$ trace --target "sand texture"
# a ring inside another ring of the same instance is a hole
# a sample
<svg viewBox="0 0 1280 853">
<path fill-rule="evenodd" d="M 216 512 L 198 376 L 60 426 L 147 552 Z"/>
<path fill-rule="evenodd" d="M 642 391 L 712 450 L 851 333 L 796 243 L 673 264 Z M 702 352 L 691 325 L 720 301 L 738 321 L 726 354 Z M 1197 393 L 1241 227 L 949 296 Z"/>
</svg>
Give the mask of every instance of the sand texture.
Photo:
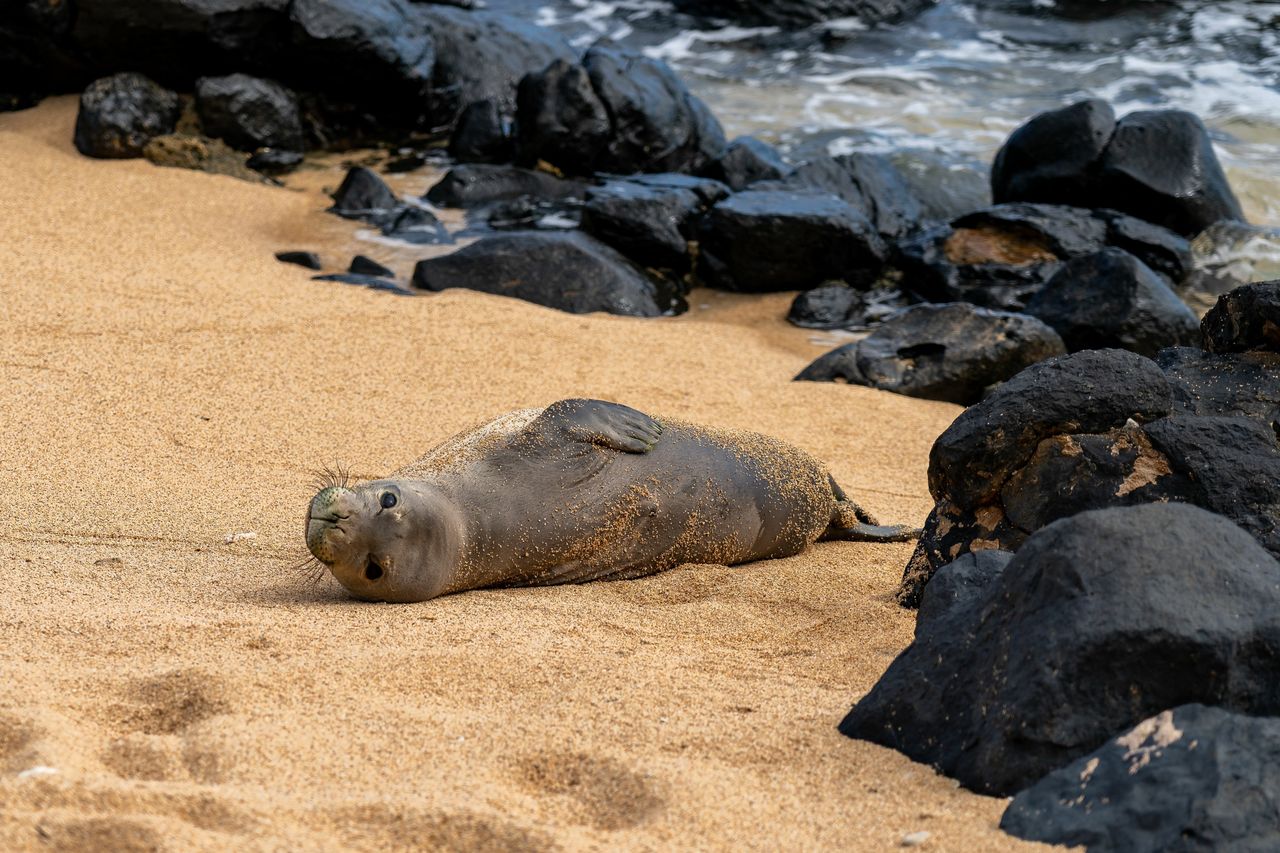
<svg viewBox="0 0 1280 853">
<path fill-rule="evenodd" d="M 292 567 L 304 558 L 304 516 L 315 469 L 337 460 L 362 477 L 392 472 L 459 430 L 505 411 L 578 395 L 600 397 L 718 427 L 755 429 L 792 442 L 826 461 L 850 494 L 886 523 L 921 523 L 928 510 L 926 452 L 959 409 L 859 388 L 789 381 L 821 348 L 783 322 L 788 295 L 749 299 L 695 292 L 692 313 L 672 321 L 573 316 L 506 299 L 459 291 L 413 299 L 309 280 L 310 272 L 274 261 L 275 250 L 317 248 L 319 235 L 356 227 L 323 213 L 323 196 L 134 162 L 90 161 L 71 149 L 74 98 L 0 117 L 0 508 L 0 850 L 266 850 L 893 849 L 907 833 L 929 831 L 925 851 L 1030 850 L 995 829 L 1005 801 L 977 796 L 891 751 L 840 737 L 835 724 L 910 640 L 914 618 L 890 599 L 912 546 L 825 543 L 796 558 L 739 567 L 687 566 L 650 579 L 569 587 L 473 592 L 408 607 L 351 602 L 330 577 L 311 585 Z"/>
</svg>

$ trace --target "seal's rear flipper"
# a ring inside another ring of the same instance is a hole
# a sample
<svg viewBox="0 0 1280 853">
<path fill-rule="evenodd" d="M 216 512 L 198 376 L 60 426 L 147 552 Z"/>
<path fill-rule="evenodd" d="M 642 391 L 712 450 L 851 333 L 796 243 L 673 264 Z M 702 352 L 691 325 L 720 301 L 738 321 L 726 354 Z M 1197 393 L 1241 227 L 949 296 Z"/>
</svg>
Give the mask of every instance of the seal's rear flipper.
<svg viewBox="0 0 1280 853">
<path fill-rule="evenodd" d="M 918 540 L 924 532 L 920 529 L 901 526 L 881 526 L 874 517 L 849 498 L 832 476 L 829 480 L 836 504 L 833 510 L 831 522 L 819 541 L 903 542 Z"/>
<path fill-rule="evenodd" d="M 652 418 L 630 407 L 598 400 L 572 399 L 557 402 L 546 408 L 523 432 L 528 439 L 547 438 L 559 441 L 567 440 L 584 442 L 624 452 L 642 454 L 652 449 L 663 431 L 662 425 Z"/>
</svg>

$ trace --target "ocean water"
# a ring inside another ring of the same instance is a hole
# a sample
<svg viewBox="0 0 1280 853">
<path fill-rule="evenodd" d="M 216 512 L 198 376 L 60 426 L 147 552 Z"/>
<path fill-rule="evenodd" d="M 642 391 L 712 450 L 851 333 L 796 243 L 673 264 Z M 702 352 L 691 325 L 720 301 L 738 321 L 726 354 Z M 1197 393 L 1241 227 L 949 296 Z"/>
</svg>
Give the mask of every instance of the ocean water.
<svg viewBox="0 0 1280 853">
<path fill-rule="evenodd" d="M 751 133 L 776 144 L 796 159 L 813 152 L 892 152 L 902 161 L 929 162 L 961 181 L 984 182 L 993 155 L 1010 132 L 1035 113 L 1091 96 L 1108 100 L 1120 115 L 1139 109 L 1180 108 L 1202 117 L 1251 223 L 1280 227 L 1280 3 L 1257 0 L 1130 0 L 1092 4 L 1116 11 L 1091 18 L 1052 16 L 1047 8 L 1060 0 L 945 0 L 912 22 L 869 29 L 854 21 L 834 21 L 797 32 L 697 20 L 677 13 L 662 0 L 489 0 L 487 7 L 556 29 L 583 49 L 598 41 L 615 42 L 670 62 L 719 117 L 730 136 Z M 1251 233 L 1238 235 L 1240 250 L 1264 267 L 1280 268 L 1280 241 Z"/>
</svg>

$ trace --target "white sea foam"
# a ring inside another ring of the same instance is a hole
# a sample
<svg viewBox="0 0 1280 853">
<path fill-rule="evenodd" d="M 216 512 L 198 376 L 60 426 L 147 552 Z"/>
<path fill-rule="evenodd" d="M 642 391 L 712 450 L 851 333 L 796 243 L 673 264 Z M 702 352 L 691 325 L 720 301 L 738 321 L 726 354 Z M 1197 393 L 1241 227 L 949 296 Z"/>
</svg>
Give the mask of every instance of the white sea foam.
<svg viewBox="0 0 1280 853">
<path fill-rule="evenodd" d="M 722 44 L 742 41 L 753 37 L 773 35 L 781 31 L 776 27 L 747 28 L 730 26 L 715 30 L 705 31 L 687 30 L 656 46 L 645 47 L 643 51 L 646 56 L 675 63 L 683 59 L 694 58 L 702 58 L 703 55 L 694 48 L 701 44 Z"/>
</svg>

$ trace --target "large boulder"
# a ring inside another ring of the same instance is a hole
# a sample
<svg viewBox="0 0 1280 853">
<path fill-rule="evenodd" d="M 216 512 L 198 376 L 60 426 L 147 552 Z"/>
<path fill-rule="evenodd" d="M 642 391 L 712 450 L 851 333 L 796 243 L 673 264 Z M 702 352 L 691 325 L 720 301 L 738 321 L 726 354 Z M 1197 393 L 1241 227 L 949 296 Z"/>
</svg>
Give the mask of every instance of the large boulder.
<svg viewBox="0 0 1280 853">
<path fill-rule="evenodd" d="M 251 151 L 265 147 L 299 152 L 305 145 L 297 97 L 293 92 L 276 82 L 239 73 L 223 77 L 207 77 L 197 80 L 195 89 L 197 109 L 205 134 L 222 139 L 236 149 Z"/>
<path fill-rule="evenodd" d="M 641 172 L 698 172 L 722 155 L 726 147 L 723 130 L 707 106 L 690 91 L 669 66 L 658 60 L 605 47 L 594 47 L 585 54 L 580 70 L 566 62 L 557 62 L 521 81 L 517 117 L 520 157 L 527 166 L 544 160 L 565 173 L 583 175 L 601 171 L 622 174 Z"/>
<path fill-rule="evenodd" d="M 1280 718 L 1254 717 L 1199 704 L 1187 704 L 1150 717 L 1093 752 L 1049 774 L 1013 798 L 1001 819 L 1001 829 L 1023 839 L 1088 849 L 1092 853 L 1165 853 L 1169 851 L 1264 851 L 1280 849 Z"/>
<path fill-rule="evenodd" d="M 1253 350 L 1280 352 L 1280 280 L 1242 286 L 1222 296 L 1214 307 L 1205 315 L 1202 326 L 1204 347 L 1207 351 L 1215 353 L 1243 352 Z"/>
<path fill-rule="evenodd" d="M 176 94 L 161 87 L 143 75 L 134 73 L 122 73 L 94 81 L 81 96 L 74 134 L 74 144 L 81 153 L 92 157 L 121 159 L 139 157 L 150 140 L 173 132 L 181 111 L 180 101 Z"/>
<path fill-rule="evenodd" d="M 572 313 L 605 312 L 629 316 L 652 317 L 668 314 L 683 307 L 679 295 L 646 276 L 616 251 L 580 232 L 507 234 L 485 238 L 449 255 L 418 262 L 411 280 L 415 288 L 436 291 L 452 288 L 464 288 L 521 299 Z"/>
<path fill-rule="evenodd" d="M 1194 236 L 1219 220 L 1243 220 L 1242 210 L 1215 155 L 1207 130 L 1197 116 L 1177 109 L 1134 112 L 1117 121 L 1108 104 L 1094 99 L 1038 115 L 1014 132 L 997 155 L 992 169 L 992 192 L 996 202 L 1024 201 L 1098 208 L 1112 208 L 1163 226 L 1185 236 Z"/>
<path fill-rule="evenodd" d="M 777 191 L 747 191 L 733 195 L 716 205 L 703 221 L 700 232 L 699 275 L 711 286 L 730 290 L 756 292 L 808 289 L 834 278 L 865 287 L 878 279 L 884 264 L 887 249 L 874 227 L 861 212 L 835 196 Z"/>
<path fill-rule="evenodd" d="M 1120 249 L 1109 248 L 1068 261 L 1028 302 L 1026 312 L 1042 320 L 1058 332 L 1070 351 L 1117 347 L 1151 357 L 1166 347 L 1196 344 L 1200 339 L 1200 325 L 1197 317 L 1163 280 L 1137 258 Z"/>
<path fill-rule="evenodd" d="M 1019 311 L 1056 274 L 1064 262 L 1115 247 L 1129 252 L 1175 285 L 1180 284 L 1192 268 L 1191 244 L 1172 232 L 1113 211 L 1043 204 L 1009 203 L 974 211 L 896 243 L 893 261 L 903 274 L 902 288 L 919 300 L 937 302 L 966 301 L 992 308 Z"/>
<path fill-rule="evenodd" d="M 76 0 L 72 39 L 94 67 L 109 70 L 128 68 L 140 71 L 186 92 L 197 77 L 245 71 L 264 73 L 277 64 L 281 44 L 287 39 L 289 0 Z"/>
<path fill-rule="evenodd" d="M 653 180 L 643 181 L 614 180 L 588 190 L 582 212 L 582 229 L 615 248 L 644 267 L 682 276 L 692 268 L 688 242 L 694 238 L 696 222 L 709 206 L 729 195 L 729 188 L 712 181 L 703 181 L 703 192 L 689 184 L 695 180 L 677 174 L 666 186 Z"/>
<path fill-rule="evenodd" d="M 989 387 L 1005 381 L 1030 365 L 1066 352 L 1060 337 L 1047 325 L 1027 315 L 994 311 L 962 303 L 914 306 L 892 317 L 859 342 L 843 346 L 819 358 L 795 378 L 801 381 L 842 381 L 911 396 L 968 405 L 977 402 Z"/>
<path fill-rule="evenodd" d="M 1253 418 L 1280 436 L 1280 353 L 1261 351 L 1215 354 L 1188 347 L 1166 349 L 1157 355 L 1155 361 L 1164 372 L 1171 387 L 1174 413 L 1214 416 L 1241 416 Z"/>
<path fill-rule="evenodd" d="M 913 641 L 840 725 L 842 733 L 894 748 L 984 794 L 1012 795 L 1163 709 L 1195 701 L 1251 714 L 1280 714 L 1280 566 L 1250 535 L 1225 518 L 1192 506 L 1160 503 L 1080 513 L 1034 533 L 1011 560 L 977 564 L 980 554 L 963 563 L 967 583 L 943 585 L 944 599 L 935 606 L 927 590 Z"/>
<path fill-rule="evenodd" d="M 936 442 L 930 456 L 930 489 L 936 503 L 904 574 L 898 600 L 915 605 L 936 570 L 965 552 L 994 548 L 1016 551 L 1036 529 L 1085 510 L 1162 501 L 1194 504 L 1226 516 L 1252 534 L 1262 546 L 1280 556 L 1280 448 L 1273 424 L 1228 409 L 1200 414 L 1174 399 L 1187 391 L 1151 361 L 1121 350 L 1088 351 L 1043 362 L 1024 371 L 960 416 Z"/>
<path fill-rule="evenodd" d="M 842 18 L 855 18 L 865 23 L 874 24 L 899 21 L 916 15 L 932 6 L 936 0 L 675 0 L 677 9 L 695 15 L 727 19 L 737 23 L 795 28 L 807 26 L 824 21 Z"/>
<path fill-rule="evenodd" d="M 434 40 L 436 55 L 431 81 L 429 128 L 439 131 L 452 129 L 465 109 L 476 102 L 491 102 L 504 118 L 515 116 L 517 87 L 524 75 L 544 69 L 555 60 L 573 60 L 577 54 L 562 37 L 552 30 L 497 13 L 432 6 L 419 9 Z"/>
</svg>

